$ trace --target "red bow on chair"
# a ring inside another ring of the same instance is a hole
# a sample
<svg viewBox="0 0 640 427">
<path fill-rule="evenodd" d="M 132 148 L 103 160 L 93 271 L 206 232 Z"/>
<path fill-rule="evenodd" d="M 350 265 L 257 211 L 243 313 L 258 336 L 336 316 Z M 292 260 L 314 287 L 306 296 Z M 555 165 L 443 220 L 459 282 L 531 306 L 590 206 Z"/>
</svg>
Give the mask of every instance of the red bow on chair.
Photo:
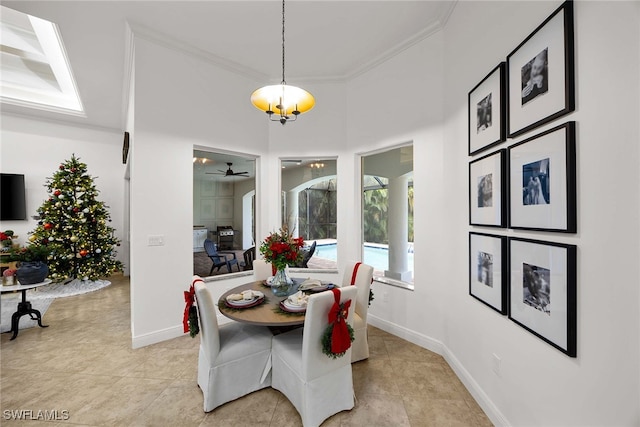
<svg viewBox="0 0 640 427">
<path fill-rule="evenodd" d="M 183 329 L 184 333 L 190 332 L 190 324 L 189 326 L 190 314 L 192 313 L 192 309 L 195 299 L 195 291 L 194 284 L 197 282 L 203 282 L 202 279 L 197 279 L 192 282 L 189 291 L 184 291 L 184 298 L 186 303 L 184 312 L 183 317 Z"/>
<path fill-rule="evenodd" d="M 351 299 L 340 305 L 340 291 L 337 287 L 331 290 L 333 292 L 335 301 L 328 314 L 328 322 L 333 325 L 331 340 L 331 352 L 337 354 L 346 352 L 351 347 L 351 339 L 348 327 L 346 321 L 351 302 Z"/>
<path fill-rule="evenodd" d="M 358 269 L 362 263 L 363 262 L 357 262 L 354 267 L 350 284 L 353 285 L 355 285 L 357 274 Z"/>
<path fill-rule="evenodd" d="M 356 280 L 357 276 L 357 272 L 362 262 L 357 262 L 354 267 L 350 284 L 353 285 L 355 285 Z M 373 283 L 373 279 L 372 277 L 371 283 Z"/>
</svg>

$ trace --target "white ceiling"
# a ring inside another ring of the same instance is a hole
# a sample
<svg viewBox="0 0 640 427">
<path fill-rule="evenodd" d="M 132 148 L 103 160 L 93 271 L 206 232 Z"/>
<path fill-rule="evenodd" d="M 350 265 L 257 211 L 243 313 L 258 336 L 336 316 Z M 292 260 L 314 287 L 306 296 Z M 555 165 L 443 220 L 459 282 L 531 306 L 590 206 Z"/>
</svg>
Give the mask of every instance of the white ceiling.
<svg viewBox="0 0 640 427">
<path fill-rule="evenodd" d="M 125 65 L 126 23 L 134 30 L 181 46 L 231 65 L 241 72 L 267 84 L 279 83 L 281 79 L 281 2 L 272 0 L 250 1 L 228 1 L 3 1 L 3 5 L 56 23 L 59 27 L 86 112 L 87 118 L 62 117 L 53 113 L 25 110 L 20 107 L 3 105 L 3 110 L 119 130 L 123 130 L 123 80 Z M 455 1 L 373 1 L 289 0 L 286 4 L 286 79 L 288 83 L 301 85 L 305 81 L 330 80 L 347 80 L 440 29 L 455 6 Z"/>
</svg>

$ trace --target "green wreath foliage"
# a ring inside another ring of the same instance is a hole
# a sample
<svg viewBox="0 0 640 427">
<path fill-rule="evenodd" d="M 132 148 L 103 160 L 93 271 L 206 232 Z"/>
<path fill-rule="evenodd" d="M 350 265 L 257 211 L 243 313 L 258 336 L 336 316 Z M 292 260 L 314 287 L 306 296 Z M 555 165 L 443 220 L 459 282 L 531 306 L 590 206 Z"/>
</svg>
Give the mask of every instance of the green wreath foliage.
<svg viewBox="0 0 640 427">
<path fill-rule="evenodd" d="M 196 306 L 191 306 L 189 310 L 189 315 L 188 319 L 190 336 L 193 338 L 199 333 L 198 315 Z"/>
<path fill-rule="evenodd" d="M 322 337 L 322 352 L 329 357 L 335 359 L 344 356 L 346 352 L 337 353 L 333 353 L 331 349 L 331 342 L 332 332 L 334 327 L 334 323 L 331 323 L 326 329 Z M 354 331 L 350 324 L 347 323 L 347 327 L 349 334 L 351 343 L 355 340 Z"/>
</svg>

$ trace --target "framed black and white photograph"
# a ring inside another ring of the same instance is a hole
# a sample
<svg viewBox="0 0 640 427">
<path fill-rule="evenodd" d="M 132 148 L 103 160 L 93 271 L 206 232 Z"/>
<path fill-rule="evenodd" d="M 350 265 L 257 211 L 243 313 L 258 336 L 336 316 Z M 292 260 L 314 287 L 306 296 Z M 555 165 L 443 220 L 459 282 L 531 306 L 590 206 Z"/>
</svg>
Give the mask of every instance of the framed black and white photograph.
<svg viewBox="0 0 640 427">
<path fill-rule="evenodd" d="M 469 232 L 469 294 L 483 303 L 502 314 L 507 314 L 507 237 L 479 233 Z"/>
<path fill-rule="evenodd" d="M 507 58 L 508 78 L 508 135 L 512 138 L 575 110 L 575 83 L 573 11 L 573 3 L 566 1 L 514 50 Z"/>
<path fill-rule="evenodd" d="M 576 197 L 576 163 L 575 122 L 568 122 L 508 147 L 509 167 L 509 228 L 575 233 L 577 226 Z"/>
<path fill-rule="evenodd" d="M 484 156 L 469 163 L 469 207 L 470 225 L 477 225 L 499 227 L 506 227 L 506 203 L 505 199 L 506 193 L 506 150 L 502 149 Z"/>
<path fill-rule="evenodd" d="M 561 351 L 572 357 L 576 357 L 576 269 L 576 245 L 565 244 L 518 238 L 509 238 L 509 318 L 516 323 Z"/>
<path fill-rule="evenodd" d="M 468 93 L 469 155 L 473 155 L 506 140 L 506 78 L 505 73 L 506 63 L 502 62 L 497 66 L 480 82 Z"/>
</svg>

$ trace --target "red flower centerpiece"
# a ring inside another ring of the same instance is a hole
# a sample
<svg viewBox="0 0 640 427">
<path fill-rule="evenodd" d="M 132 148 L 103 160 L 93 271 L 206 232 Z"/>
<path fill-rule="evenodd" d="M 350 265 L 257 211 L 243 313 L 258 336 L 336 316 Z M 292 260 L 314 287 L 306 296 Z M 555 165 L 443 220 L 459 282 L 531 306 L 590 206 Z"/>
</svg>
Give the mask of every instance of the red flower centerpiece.
<svg viewBox="0 0 640 427">
<path fill-rule="evenodd" d="M 304 239 L 300 237 L 295 238 L 285 225 L 277 232 L 273 232 L 267 236 L 260 246 L 259 250 L 266 262 L 270 262 L 276 271 L 271 286 L 273 293 L 278 296 L 287 296 L 293 283 L 291 279 L 286 276 L 286 265 L 293 265 L 300 260 L 301 256 L 300 248 L 304 245 Z"/>
<path fill-rule="evenodd" d="M 11 248 L 12 244 L 12 239 L 14 238 L 14 234 L 12 230 L 7 230 L 3 232 L 0 232 L 0 250 L 3 252 L 8 252 Z"/>
</svg>

